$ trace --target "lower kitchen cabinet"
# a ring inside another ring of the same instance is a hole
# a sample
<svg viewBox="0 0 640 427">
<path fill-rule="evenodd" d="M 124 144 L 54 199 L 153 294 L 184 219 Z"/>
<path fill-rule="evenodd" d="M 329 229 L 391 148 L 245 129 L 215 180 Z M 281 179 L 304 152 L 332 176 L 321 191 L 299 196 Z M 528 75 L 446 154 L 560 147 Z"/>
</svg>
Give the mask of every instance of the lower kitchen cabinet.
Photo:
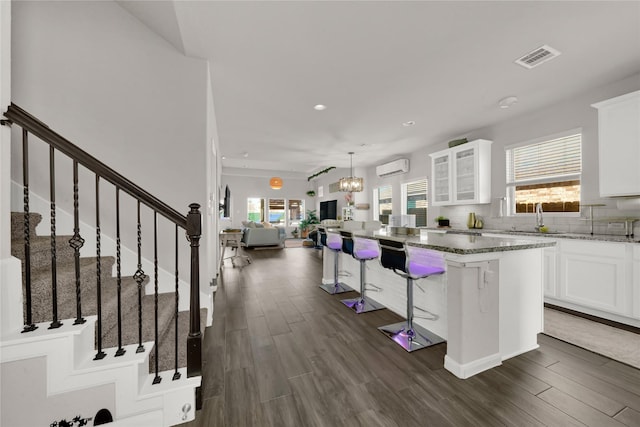
<svg viewBox="0 0 640 427">
<path fill-rule="evenodd" d="M 558 297 L 557 280 L 557 247 L 548 247 L 543 250 L 543 275 L 544 297 Z"/>
<path fill-rule="evenodd" d="M 633 244 L 632 280 L 633 304 L 633 317 L 640 320 L 640 244 Z"/>
<path fill-rule="evenodd" d="M 627 254 L 627 243 L 598 242 L 566 239 L 559 242 L 559 292 L 557 296 L 560 300 L 582 306 L 629 317 L 632 313 L 632 299 L 633 291 Z"/>
</svg>

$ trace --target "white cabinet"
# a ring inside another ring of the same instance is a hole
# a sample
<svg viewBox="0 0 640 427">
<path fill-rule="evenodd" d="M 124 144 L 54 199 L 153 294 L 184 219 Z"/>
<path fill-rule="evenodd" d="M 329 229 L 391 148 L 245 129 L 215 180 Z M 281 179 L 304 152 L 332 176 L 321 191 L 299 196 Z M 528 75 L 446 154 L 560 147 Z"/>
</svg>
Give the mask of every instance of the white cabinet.
<svg viewBox="0 0 640 427">
<path fill-rule="evenodd" d="M 544 297 L 557 297 L 558 293 L 557 284 L 557 251 L 556 247 L 548 247 L 543 250 L 543 277 Z"/>
<path fill-rule="evenodd" d="M 598 109 L 599 159 L 599 177 L 600 195 L 604 197 L 640 195 L 640 138 L 640 90 L 591 105 Z"/>
<path fill-rule="evenodd" d="M 629 285 L 627 265 L 627 244 L 623 243 L 600 242 L 573 240 L 566 239 L 560 242 L 560 282 L 558 298 L 567 302 L 611 313 L 629 316 L 631 311 L 627 304 L 631 299 L 631 290 Z"/>
<path fill-rule="evenodd" d="M 633 317 L 640 319 L 640 244 L 633 244 L 632 280 L 633 304 Z"/>
<path fill-rule="evenodd" d="M 479 139 L 445 150 L 430 154 L 432 166 L 432 182 L 431 189 L 433 205 L 437 206 L 467 204 L 490 203 L 491 195 L 490 191 L 491 173 L 491 141 Z"/>
</svg>

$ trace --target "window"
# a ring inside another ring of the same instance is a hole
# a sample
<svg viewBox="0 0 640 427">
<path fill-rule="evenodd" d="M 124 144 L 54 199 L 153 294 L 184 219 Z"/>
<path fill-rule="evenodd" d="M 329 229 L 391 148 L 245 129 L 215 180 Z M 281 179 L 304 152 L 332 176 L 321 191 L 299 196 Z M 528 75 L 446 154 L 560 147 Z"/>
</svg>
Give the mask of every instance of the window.
<svg viewBox="0 0 640 427">
<path fill-rule="evenodd" d="M 288 225 L 295 226 L 299 224 L 300 220 L 304 219 L 304 211 L 305 213 L 304 204 L 304 200 L 292 199 L 288 201 L 287 206 L 288 218 L 287 216 Z"/>
<path fill-rule="evenodd" d="M 544 212 L 564 213 L 580 211 L 581 147 L 581 130 L 575 130 L 561 135 L 506 148 L 507 193 L 510 204 L 509 209 L 512 214 L 533 213 L 537 203 L 541 203 Z"/>
<path fill-rule="evenodd" d="M 247 198 L 247 221 L 262 222 L 264 221 L 265 205 L 265 200 L 261 198 Z"/>
<path fill-rule="evenodd" d="M 422 179 L 420 180 L 402 184 L 403 214 L 415 215 L 416 219 L 416 227 L 426 226 L 427 212 L 427 179 Z"/>
<path fill-rule="evenodd" d="M 389 216 L 392 212 L 392 189 L 391 185 L 387 185 L 378 188 L 374 190 L 374 198 L 376 211 L 378 215 L 378 219 L 384 224 L 389 224 Z"/>
<path fill-rule="evenodd" d="M 268 222 L 274 224 L 285 224 L 285 199 L 269 199 L 268 204 L 268 216 L 269 218 Z"/>
</svg>

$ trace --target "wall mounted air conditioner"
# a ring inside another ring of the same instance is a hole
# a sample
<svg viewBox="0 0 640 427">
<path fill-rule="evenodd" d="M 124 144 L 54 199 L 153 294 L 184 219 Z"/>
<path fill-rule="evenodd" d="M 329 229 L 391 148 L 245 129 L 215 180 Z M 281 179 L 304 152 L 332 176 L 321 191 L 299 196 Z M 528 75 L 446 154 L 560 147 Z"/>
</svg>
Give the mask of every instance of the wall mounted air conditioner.
<svg viewBox="0 0 640 427">
<path fill-rule="evenodd" d="M 376 174 L 380 177 L 385 177 L 397 174 L 409 172 L 409 159 L 399 159 L 376 167 Z"/>
</svg>

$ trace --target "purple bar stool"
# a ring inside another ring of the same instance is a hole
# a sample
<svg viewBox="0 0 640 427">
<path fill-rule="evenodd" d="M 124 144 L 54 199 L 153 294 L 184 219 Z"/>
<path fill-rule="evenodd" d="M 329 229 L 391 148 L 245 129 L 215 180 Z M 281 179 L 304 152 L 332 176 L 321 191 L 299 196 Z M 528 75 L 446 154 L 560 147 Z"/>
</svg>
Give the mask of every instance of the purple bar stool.
<svg viewBox="0 0 640 427">
<path fill-rule="evenodd" d="M 393 240 L 380 239 L 381 256 L 380 260 L 383 267 L 391 269 L 397 274 L 407 279 L 407 317 L 406 321 L 380 327 L 378 329 L 407 351 L 410 352 L 444 342 L 445 340 L 427 329 L 413 323 L 414 314 L 413 293 L 414 280 L 445 273 L 446 267 L 443 255 L 436 251 L 410 246 L 406 246 L 401 242 Z M 432 320 L 438 320 L 438 315 L 431 313 L 432 317 L 417 316 Z"/>
<path fill-rule="evenodd" d="M 365 295 L 366 288 L 367 284 L 365 280 L 366 261 L 376 259 L 380 256 L 380 248 L 377 240 L 359 237 L 350 235 L 353 244 L 351 254 L 355 259 L 359 261 L 360 267 L 360 296 L 355 298 L 341 300 L 341 302 L 354 310 L 358 314 L 383 309 L 386 307 L 381 304 L 372 300 Z M 381 289 L 373 284 L 368 284 L 377 290 Z M 343 252 L 345 248 L 343 244 Z M 344 234 L 342 239 L 345 239 Z"/>
<path fill-rule="evenodd" d="M 337 294 L 352 291 L 354 290 L 344 283 L 338 281 L 339 273 L 339 255 L 342 250 L 342 238 L 340 234 L 324 231 L 320 231 L 322 244 L 334 253 L 334 284 L 323 284 L 319 287 L 330 294 Z"/>
</svg>

